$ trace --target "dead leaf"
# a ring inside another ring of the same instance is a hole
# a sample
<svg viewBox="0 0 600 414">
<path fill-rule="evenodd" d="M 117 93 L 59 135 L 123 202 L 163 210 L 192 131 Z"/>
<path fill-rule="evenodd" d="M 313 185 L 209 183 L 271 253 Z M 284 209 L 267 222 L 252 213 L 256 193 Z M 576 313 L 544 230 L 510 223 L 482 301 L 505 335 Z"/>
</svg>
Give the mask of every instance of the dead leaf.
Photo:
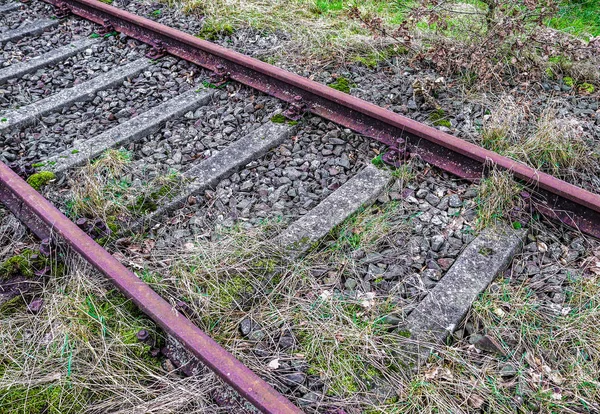
<svg viewBox="0 0 600 414">
<path fill-rule="evenodd" d="M 564 380 L 560 374 L 558 372 L 554 371 L 549 374 L 548 373 L 548 378 L 549 378 L 551 382 L 557 385 L 561 385 L 564 381 Z"/>
<path fill-rule="evenodd" d="M 476 394 L 473 394 L 468 397 L 468 402 L 471 407 L 477 409 L 481 408 L 485 402 L 485 400 L 480 396 Z"/>
<path fill-rule="evenodd" d="M 279 368 L 280 367 L 279 358 L 276 358 L 268 363 L 267 367 L 270 369 L 275 370 Z"/>
<path fill-rule="evenodd" d="M 154 247 L 155 245 L 155 240 L 151 239 L 147 239 L 143 241 L 143 245 L 142 252 L 144 254 L 149 254 Z"/>
<path fill-rule="evenodd" d="M 436 378 L 438 374 L 439 370 L 439 367 L 436 366 L 429 370 L 425 371 L 424 376 L 426 380 L 431 380 Z"/>
</svg>

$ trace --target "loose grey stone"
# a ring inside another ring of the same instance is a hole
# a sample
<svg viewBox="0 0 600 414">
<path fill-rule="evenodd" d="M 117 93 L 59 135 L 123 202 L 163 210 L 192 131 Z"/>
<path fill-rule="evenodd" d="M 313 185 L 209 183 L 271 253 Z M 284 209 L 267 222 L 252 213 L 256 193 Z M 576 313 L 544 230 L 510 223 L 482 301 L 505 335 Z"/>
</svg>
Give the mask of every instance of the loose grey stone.
<svg viewBox="0 0 600 414">
<path fill-rule="evenodd" d="M 515 368 L 512 364 L 504 364 L 501 369 L 500 372 L 500 376 L 506 378 L 515 376 L 517 374 L 517 370 Z"/>
<path fill-rule="evenodd" d="M 449 207 L 454 208 L 459 208 L 462 206 L 462 202 L 460 198 L 457 194 L 452 194 L 448 199 L 448 203 Z"/>
<path fill-rule="evenodd" d="M 297 372 L 293 373 L 287 374 L 281 376 L 281 381 L 286 385 L 292 387 L 296 387 L 302 385 L 306 380 L 306 374 L 305 374 L 301 372 Z"/>
<path fill-rule="evenodd" d="M 428 193 L 425 198 L 426 201 L 434 207 L 438 205 L 440 201 L 440 198 L 436 196 L 436 195 L 432 193 Z"/>
<path fill-rule="evenodd" d="M 344 285 L 347 289 L 352 290 L 356 289 L 357 283 L 356 279 L 352 278 L 348 278 L 345 282 Z"/>
<path fill-rule="evenodd" d="M 439 252 L 441 249 L 445 241 L 444 236 L 440 235 L 436 235 L 432 237 L 431 242 L 431 249 L 435 252 Z"/>
<path fill-rule="evenodd" d="M 240 330 L 241 332 L 244 336 L 248 336 L 252 330 L 254 324 L 250 318 L 244 318 L 240 323 Z"/>
</svg>

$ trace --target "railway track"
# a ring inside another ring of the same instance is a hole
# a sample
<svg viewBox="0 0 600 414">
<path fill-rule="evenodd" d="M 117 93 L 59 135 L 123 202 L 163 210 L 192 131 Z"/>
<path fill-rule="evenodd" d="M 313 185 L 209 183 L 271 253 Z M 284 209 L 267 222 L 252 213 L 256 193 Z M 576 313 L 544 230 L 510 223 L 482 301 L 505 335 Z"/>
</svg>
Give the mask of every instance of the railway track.
<svg viewBox="0 0 600 414">
<path fill-rule="evenodd" d="M 165 194 L 152 198 L 152 207 L 140 209 L 135 218 L 120 224 L 120 232 L 141 231 L 156 232 L 167 217 L 190 208 L 211 189 L 235 188 L 236 195 L 258 193 L 274 211 L 287 211 L 288 226 L 274 240 L 291 256 L 299 256 L 350 216 L 385 193 L 393 178 L 388 170 L 375 168 L 368 161 L 386 145 L 383 161 L 395 166 L 418 158 L 464 180 L 479 180 L 490 164 L 512 172 L 515 178 L 535 190 L 530 205 L 541 213 L 595 237 L 600 237 L 600 197 L 532 168 L 343 93 L 94 0 L 49 0 L 58 19 L 38 15 L 48 11 L 41 3 L 4 3 L 0 9 L 5 16 L 0 37 L 4 55 L 0 71 L 2 156 L 9 164 L 0 163 L 0 200 L 48 247 L 60 240 L 87 260 L 161 327 L 261 411 L 270 413 L 301 412 L 296 406 L 233 357 L 103 249 L 89 235 L 109 232 L 107 224 L 83 219 L 74 223 L 26 183 L 43 172 L 59 187 L 66 184 L 69 173 L 113 148 L 130 148 L 134 160 L 157 176 L 177 166 L 177 183 Z M 499 239 L 485 234 L 470 248 L 472 255 L 494 242 L 494 251 L 509 253 L 474 262 L 457 255 L 471 241 L 459 240 L 453 256 L 462 267 L 474 266 L 485 274 L 465 280 L 460 268 L 437 284 L 433 282 L 429 301 L 417 306 L 409 325 L 421 332 L 434 332 L 437 340 L 445 339 L 448 326 L 458 323 L 477 294 L 498 274 L 523 241 L 524 232 Z M 463 202 L 443 191 L 438 195 L 423 189 L 400 196 L 406 199 L 426 199 L 434 208 L 459 209 Z M 433 325 L 431 315 L 423 317 L 434 305 L 458 300 L 461 305 L 441 315 Z M 7 23 L 25 9 L 32 10 L 25 21 L 15 25 Z M 259 188 L 244 178 L 256 173 L 267 186 Z M 273 181 L 289 185 L 277 190 L 277 197 L 270 197 Z M 288 162 L 273 161 L 269 154 L 277 150 Z M 323 134 L 321 145 L 316 148 L 311 134 Z M 326 120 L 340 126 L 328 134 Z M 182 132 L 176 140 L 170 130 Z M 455 285 L 470 287 L 451 291 Z"/>
</svg>

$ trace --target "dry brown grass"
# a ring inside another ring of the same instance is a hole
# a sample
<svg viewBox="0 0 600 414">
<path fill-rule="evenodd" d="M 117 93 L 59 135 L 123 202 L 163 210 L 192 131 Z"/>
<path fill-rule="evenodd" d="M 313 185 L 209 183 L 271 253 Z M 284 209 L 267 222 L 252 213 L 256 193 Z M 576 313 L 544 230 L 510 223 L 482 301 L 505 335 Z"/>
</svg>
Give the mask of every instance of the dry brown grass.
<svg viewBox="0 0 600 414">
<path fill-rule="evenodd" d="M 475 302 L 468 320 L 473 329 L 498 339 L 507 355 L 480 352 L 461 334 L 453 345 L 430 344 L 435 351 L 424 366 L 414 372 L 405 365 L 409 358 L 402 350 L 412 340 L 385 322 L 386 315 L 402 314 L 402 306 L 391 297 L 375 295 L 344 296 L 338 289 L 343 274 L 352 274 L 353 253 L 358 249 L 377 250 L 395 233 L 407 232 L 394 221 L 410 215 L 410 210 L 392 209 L 379 221 L 372 211 L 375 206 L 360 213 L 334 233 L 329 241 L 302 261 L 280 263 L 265 231 L 232 229 L 212 240 L 185 245 L 183 250 L 153 251 L 156 261 L 172 263 L 169 268 L 144 270 L 139 276 L 170 300 L 185 300 L 194 321 L 260 375 L 277 384 L 281 374 L 268 363 L 305 365 L 310 375 L 324 382 L 326 392 L 308 412 L 325 412 L 329 407 L 342 408 L 349 413 L 380 413 L 535 412 L 593 412 L 600 408 L 600 385 L 597 380 L 600 357 L 600 288 L 594 273 L 568 279 L 567 301 L 557 308 L 537 299 L 527 285 L 502 280 Z M 37 404 L 47 404 L 52 412 L 212 412 L 207 397 L 216 384 L 212 376 L 182 379 L 170 374 L 147 354 L 148 348 L 133 338 L 141 327 L 160 337 L 153 324 L 83 264 L 68 259 L 69 269 L 65 276 L 50 278 L 42 293 L 45 303 L 41 315 L 32 315 L 23 309 L 2 315 L 3 327 L 0 336 L 4 347 L 0 367 L 0 412 L 36 412 Z M 260 325 L 260 339 L 243 338 L 238 331 L 240 321 L 248 316 Z M 296 341 L 294 348 L 285 352 L 278 347 L 280 335 L 292 331 Z M 270 356 L 262 357 L 253 352 L 258 341 L 266 346 Z M 600 273 L 600 253 L 587 266 Z M 508 363 L 516 372 L 508 378 L 499 372 Z M 308 389 L 288 395 L 295 401 Z"/>
<path fill-rule="evenodd" d="M 573 119 L 558 119 L 556 108 L 550 107 L 542 112 L 536 124 L 535 132 L 509 150 L 512 155 L 524 161 L 535 168 L 558 175 L 562 175 L 569 170 L 581 170 L 591 165 L 593 161 L 592 151 L 582 139 L 583 131 L 579 123 Z"/>
<path fill-rule="evenodd" d="M 153 359 L 148 353 L 149 346 L 139 342 L 135 335 L 139 329 L 147 329 L 160 341 L 161 337 L 151 321 L 144 316 L 128 301 L 80 260 L 66 255 L 67 271 L 62 275 L 50 275 L 46 285 L 37 289 L 37 297 L 43 298 L 44 304 L 39 314 L 30 314 L 24 306 L 1 310 L 2 327 L 0 337 L 3 347 L 0 359 L 0 413 L 71 413 L 130 412 L 159 413 L 183 411 L 188 412 L 205 412 L 207 392 L 216 386 L 213 377 L 181 379 L 165 370 L 157 359 Z"/>
<path fill-rule="evenodd" d="M 371 0 L 353 3 L 337 1 L 303 0 L 224 0 L 208 1 L 190 0 L 176 1 L 170 0 L 169 4 L 179 7 L 186 13 L 194 15 L 204 19 L 204 26 L 200 35 L 209 39 L 228 35 L 241 28 L 251 28 L 258 32 L 284 34 L 287 40 L 284 46 L 270 52 L 288 61 L 296 59 L 303 61 L 351 61 L 366 57 L 370 59 L 396 41 L 390 38 L 375 38 L 361 23 L 350 18 L 348 12 L 350 6 L 355 3 L 366 15 L 381 18 L 390 28 L 401 19 L 404 8 L 403 4 L 379 0 Z"/>
<path fill-rule="evenodd" d="M 585 135 L 580 121 L 570 117 L 560 117 L 555 105 L 551 105 L 544 109 L 536 120 L 531 115 L 527 115 L 523 105 L 515 102 L 513 98 L 505 95 L 500 97 L 493 110 L 485 119 L 480 139 L 483 147 L 521 161 L 541 171 L 550 173 L 560 177 L 572 176 L 577 180 L 577 174 L 587 173 L 598 163 L 593 150 L 584 139 Z"/>
</svg>

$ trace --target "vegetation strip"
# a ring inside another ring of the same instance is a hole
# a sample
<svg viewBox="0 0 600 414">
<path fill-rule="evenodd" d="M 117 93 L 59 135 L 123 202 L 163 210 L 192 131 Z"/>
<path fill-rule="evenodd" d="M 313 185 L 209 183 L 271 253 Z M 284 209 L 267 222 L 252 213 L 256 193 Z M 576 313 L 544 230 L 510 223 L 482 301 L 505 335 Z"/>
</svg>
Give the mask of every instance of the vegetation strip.
<svg viewBox="0 0 600 414">
<path fill-rule="evenodd" d="M 184 173 L 184 176 L 193 181 L 180 192 L 155 211 L 147 215 L 131 227 L 136 229 L 141 227 L 145 224 L 151 224 L 161 216 L 182 206 L 187 202 L 188 197 L 198 194 L 214 186 L 221 180 L 232 174 L 251 161 L 261 156 L 293 135 L 295 128 L 286 124 L 267 123 L 260 128 L 230 145 L 223 150 Z"/>
<path fill-rule="evenodd" d="M 274 241 L 288 250 L 290 255 L 294 256 L 304 253 L 316 242 L 327 234 L 360 208 L 373 202 L 389 183 L 392 177 L 388 171 L 378 169 L 372 165 L 368 166 L 340 187 L 314 208 L 301 218 L 292 224 Z"/>
<path fill-rule="evenodd" d="M 42 116 L 51 112 L 59 110 L 76 102 L 85 101 L 91 99 L 98 91 L 109 88 L 120 83 L 129 77 L 134 76 L 150 65 L 149 59 L 142 58 L 125 65 L 114 69 L 97 77 L 73 87 L 62 91 L 54 95 L 42 100 L 13 111 L 4 114 L 0 126 L 0 131 L 28 124 L 34 123 Z"/>
<path fill-rule="evenodd" d="M 70 169 L 83 164 L 89 160 L 98 157 L 106 150 L 138 140 L 150 134 L 156 130 L 165 122 L 170 119 L 177 118 L 189 111 L 193 110 L 199 106 L 206 105 L 212 95 L 213 91 L 189 91 L 141 114 L 134 118 L 77 145 L 45 161 L 42 168 L 53 172 L 57 175 L 63 174 Z"/>
<path fill-rule="evenodd" d="M 115 29 L 144 42 L 156 45 L 160 43 L 159 53 L 170 53 L 283 100 L 292 103 L 293 117 L 301 116 L 303 111 L 309 111 L 388 145 L 417 154 L 426 161 L 462 178 L 479 179 L 484 172 L 486 163 L 492 163 L 504 170 L 508 170 L 519 180 L 535 187 L 541 199 L 535 205 L 540 212 L 592 236 L 600 237 L 600 196 L 518 162 L 370 103 L 279 68 L 211 43 L 142 17 L 94 0 L 45 0 L 51 4 L 67 6 L 73 13 L 100 24 L 111 24 Z M 404 154 L 396 153 L 397 158 L 404 158 Z"/>
<path fill-rule="evenodd" d="M 22 38 L 28 36 L 36 35 L 44 31 L 49 28 L 56 26 L 60 23 L 58 20 L 44 19 L 28 24 L 22 26 L 16 29 L 5 32 L 0 35 L 0 44 L 3 44 L 7 42 L 13 42 L 17 41 Z"/>
<path fill-rule="evenodd" d="M 20 77 L 26 74 L 34 72 L 39 69 L 52 64 L 62 61 L 83 51 L 98 41 L 95 39 L 82 39 L 71 43 L 62 47 L 53 50 L 45 54 L 33 58 L 26 61 L 11 65 L 0 70 L 0 84 L 6 83 L 10 79 Z"/>
<path fill-rule="evenodd" d="M 80 229 L 66 217 L 48 201 L 33 189 L 4 163 L 0 163 L 0 197 L 5 204 L 8 196 L 18 200 L 20 204 L 6 204 L 13 213 L 36 233 L 41 229 L 37 226 L 43 226 L 46 234 L 51 232 L 62 239 L 65 243 L 112 282 L 145 313 L 163 329 L 183 344 L 199 359 L 255 406 L 265 413 L 301 413 L 299 409 L 236 359 L 183 315 L 173 309 L 172 305 L 161 297 Z M 35 217 L 36 221 L 31 224 L 31 217 Z"/>
<path fill-rule="evenodd" d="M 478 295 L 482 293 L 495 278 L 511 263 L 513 258 L 521 249 L 527 234 L 527 229 L 516 230 L 505 228 L 495 228 L 491 227 L 486 229 L 474 240 L 465 249 L 446 273 L 441 280 L 410 314 L 406 321 L 406 326 L 412 338 L 420 342 L 443 342 L 458 326 L 465 316 Z M 428 348 L 417 353 L 418 357 L 424 357 L 419 362 L 424 362 L 428 355 Z"/>
</svg>

